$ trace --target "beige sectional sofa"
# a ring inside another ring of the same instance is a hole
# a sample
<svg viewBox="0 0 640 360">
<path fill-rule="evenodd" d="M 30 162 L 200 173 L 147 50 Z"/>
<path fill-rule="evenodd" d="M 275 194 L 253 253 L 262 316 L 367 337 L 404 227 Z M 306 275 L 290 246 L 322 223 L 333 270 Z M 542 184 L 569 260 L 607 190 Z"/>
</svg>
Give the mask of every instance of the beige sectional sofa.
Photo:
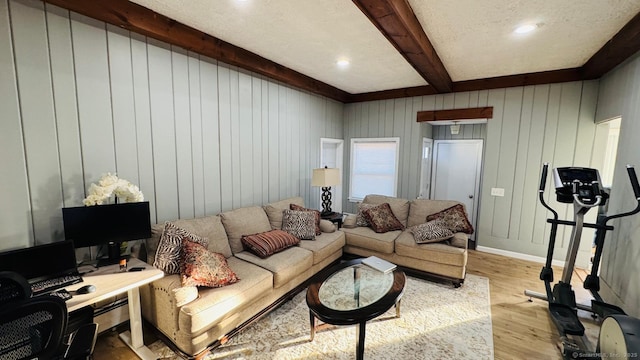
<svg viewBox="0 0 640 360">
<path fill-rule="evenodd" d="M 172 221 L 174 225 L 209 240 L 208 250 L 222 254 L 241 281 L 219 288 L 182 288 L 180 275 L 169 275 L 140 289 L 142 316 L 154 326 L 182 352 L 189 356 L 202 355 L 205 350 L 223 343 L 236 332 L 276 306 L 292 297 L 316 273 L 340 259 L 344 252 L 364 257 L 374 255 L 404 267 L 452 279 L 459 287 L 465 276 L 467 257 L 467 235 L 459 233 L 445 243 L 417 245 L 409 231 L 395 231 L 379 234 L 366 226 L 331 232 L 324 232 L 313 240 L 301 240 L 300 245 L 288 248 L 263 259 L 244 249 L 240 239 L 244 236 L 282 228 L 283 211 L 293 204 L 304 206 L 302 197 L 294 197 L 261 207 L 257 206 L 246 207 L 203 218 Z M 450 201 L 408 200 L 369 194 L 363 202 L 375 204 L 389 203 L 394 214 L 406 227 L 426 222 L 426 216 L 459 203 Z M 152 238 L 147 240 L 148 263 L 152 265 L 164 225 L 152 225 Z M 334 230 L 333 224 L 326 222 L 324 226 Z"/>
<path fill-rule="evenodd" d="M 343 232 L 337 231 L 316 236 L 315 240 L 301 240 L 300 245 L 292 247 L 263 259 L 243 249 L 240 239 L 241 235 L 248 235 L 281 228 L 282 224 L 282 211 L 292 203 L 303 206 L 303 198 L 297 197 L 284 200 L 261 207 L 255 206 L 242 208 L 207 217 L 187 220 L 176 220 L 171 223 L 192 233 L 209 239 L 208 250 L 224 254 L 230 267 L 241 280 L 236 283 L 220 288 L 198 288 L 193 296 L 194 300 L 183 304 L 185 296 L 189 297 L 188 290 L 181 287 L 180 275 L 169 275 L 140 289 L 143 317 L 167 337 L 181 351 L 190 357 L 199 354 L 209 346 L 222 343 L 239 328 L 293 295 L 302 284 L 316 273 L 339 259 L 345 243 Z M 152 238 L 147 241 L 148 263 L 152 264 L 164 226 L 160 224 L 152 226 Z"/>
<path fill-rule="evenodd" d="M 346 242 L 343 252 L 363 257 L 376 256 L 406 268 L 421 271 L 433 276 L 451 280 L 455 286 L 459 286 L 463 283 L 466 272 L 468 235 L 460 232 L 455 233 L 453 238 L 444 242 L 424 244 L 417 244 L 409 228 L 426 222 L 426 217 L 461 203 L 455 201 L 439 200 L 428 200 L 422 199 L 410 200 L 379 195 L 367 195 L 363 200 L 362 204 L 376 204 L 389 203 L 394 216 L 406 227 L 404 231 L 397 230 L 384 233 L 377 233 L 369 227 L 358 227 L 348 228 L 349 222 L 353 224 L 355 215 L 350 215 L 351 219 L 346 219 L 342 230 L 345 234 Z"/>
</svg>

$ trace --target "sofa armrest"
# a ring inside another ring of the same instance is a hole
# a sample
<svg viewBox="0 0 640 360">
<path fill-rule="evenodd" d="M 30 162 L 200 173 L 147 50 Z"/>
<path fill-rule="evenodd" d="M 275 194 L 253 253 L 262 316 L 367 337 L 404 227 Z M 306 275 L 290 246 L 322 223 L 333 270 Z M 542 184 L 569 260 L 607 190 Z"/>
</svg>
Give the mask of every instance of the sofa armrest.
<svg viewBox="0 0 640 360">
<path fill-rule="evenodd" d="M 181 280 L 179 275 L 168 275 L 145 286 L 140 287 L 142 316 L 161 330 L 166 334 L 174 334 L 178 329 L 178 316 L 180 308 L 178 305 L 174 290 L 182 287 Z"/>
<path fill-rule="evenodd" d="M 342 226 L 345 228 L 355 228 L 356 226 L 356 220 L 357 216 L 354 214 L 348 214 L 343 221 L 343 222 Z"/>
<path fill-rule="evenodd" d="M 467 249 L 468 243 L 468 236 L 466 233 L 458 232 L 453 234 L 455 235 L 454 236 L 448 240 L 449 244 L 452 246 L 460 248 Z"/>
</svg>

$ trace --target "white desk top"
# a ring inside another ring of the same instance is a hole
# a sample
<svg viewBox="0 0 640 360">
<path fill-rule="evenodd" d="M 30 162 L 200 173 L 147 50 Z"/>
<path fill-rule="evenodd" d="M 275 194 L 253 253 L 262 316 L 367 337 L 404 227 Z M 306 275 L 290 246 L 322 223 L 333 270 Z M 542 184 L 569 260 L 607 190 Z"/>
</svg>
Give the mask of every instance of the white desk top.
<svg viewBox="0 0 640 360">
<path fill-rule="evenodd" d="M 145 267 L 145 270 L 133 272 L 120 272 L 118 264 L 111 265 L 99 268 L 93 272 L 83 275 L 83 282 L 71 285 L 65 288 L 73 296 L 66 303 L 69 312 L 76 310 L 83 307 L 112 297 L 156 280 L 161 278 L 165 275 L 162 271 L 136 258 L 131 258 L 127 265 L 128 269 L 135 267 Z M 78 294 L 74 291 L 85 285 L 94 285 L 97 291 L 87 294 Z"/>
</svg>

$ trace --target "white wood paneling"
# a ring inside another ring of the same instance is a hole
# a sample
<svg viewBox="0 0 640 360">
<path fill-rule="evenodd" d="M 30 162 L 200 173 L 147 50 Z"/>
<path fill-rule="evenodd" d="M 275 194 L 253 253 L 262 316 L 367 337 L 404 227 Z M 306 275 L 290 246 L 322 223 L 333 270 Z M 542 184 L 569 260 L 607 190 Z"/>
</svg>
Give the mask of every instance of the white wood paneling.
<svg viewBox="0 0 640 360">
<path fill-rule="evenodd" d="M 3 231 L 0 235 L 0 250 L 62 238 L 60 207 L 81 205 L 87 187 L 105 173 L 114 172 L 138 185 L 150 202 L 153 222 L 213 214 L 242 206 L 262 204 L 301 194 L 308 206 L 319 207 L 319 191 L 310 187 L 311 170 L 317 165 L 321 137 L 343 138 L 343 104 L 284 86 L 270 80 L 186 51 L 55 7 L 32 1 L 0 0 L 0 103 L 5 117 L 0 124 L 1 145 L 3 171 L 0 176 L 4 201 L 0 206 Z"/>
<path fill-rule="evenodd" d="M 0 245 L 2 249 L 10 249 L 30 246 L 34 244 L 34 239 L 28 179 L 26 168 L 26 160 L 17 86 L 17 77 L 14 60 L 10 24 L 11 24 L 9 10 L 7 1 L 1 0 L 0 5 L 0 108 L 2 109 L 3 119 L 0 123 L 0 145 L 1 149 L 0 164 L 2 171 L 0 171 L 0 195 L 4 201 L 0 205 Z"/>
<path fill-rule="evenodd" d="M 63 202 L 57 134 L 54 109 L 52 82 L 49 59 L 46 23 L 43 8 L 43 3 L 27 1 L 13 1 L 10 7 L 12 22 L 15 59 L 22 120 L 23 138 L 26 151 L 26 160 L 30 191 L 33 195 L 31 205 L 36 243 L 46 243 L 62 238 L 62 215 L 60 210 Z"/>
</svg>

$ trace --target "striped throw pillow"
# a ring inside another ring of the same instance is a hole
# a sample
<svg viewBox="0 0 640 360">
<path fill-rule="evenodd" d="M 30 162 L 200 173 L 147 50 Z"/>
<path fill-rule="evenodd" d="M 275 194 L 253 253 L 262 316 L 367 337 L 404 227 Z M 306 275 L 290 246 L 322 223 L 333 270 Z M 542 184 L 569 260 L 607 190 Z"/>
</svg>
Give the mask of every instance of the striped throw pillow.
<svg viewBox="0 0 640 360">
<path fill-rule="evenodd" d="M 207 248 L 209 241 L 209 239 L 195 235 L 167 221 L 159 242 L 155 257 L 154 266 L 164 271 L 167 275 L 180 273 L 180 260 L 182 249 L 182 243 L 183 239 L 199 244 Z"/>
<path fill-rule="evenodd" d="M 300 239 L 282 230 L 273 230 L 265 232 L 251 235 L 244 235 L 240 238 L 244 248 L 261 258 L 266 258 L 289 247 L 299 244 Z"/>
<path fill-rule="evenodd" d="M 415 240 L 417 244 L 431 243 L 443 241 L 453 237 L 454 233 L 449 229 L 445 227 L 442 221 L 438 219 L 425 223 L 411 227 L 410 230 L 413 234 Z"/>
</svg>

